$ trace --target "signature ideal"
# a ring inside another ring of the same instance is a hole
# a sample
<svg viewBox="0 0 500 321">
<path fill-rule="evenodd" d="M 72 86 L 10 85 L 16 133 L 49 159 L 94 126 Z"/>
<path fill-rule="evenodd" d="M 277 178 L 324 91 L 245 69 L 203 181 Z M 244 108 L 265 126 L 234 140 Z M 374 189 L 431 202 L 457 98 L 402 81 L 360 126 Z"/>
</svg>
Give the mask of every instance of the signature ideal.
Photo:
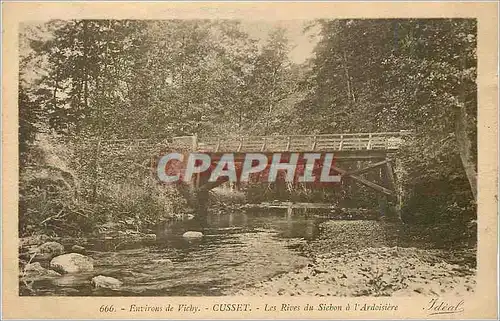
<svg viewBox="0 0 500 321">
<path fill-rule="evenodd" d="M 429 315 L 446 314 L 450 314 L 463 312 L 464 310 L 464 300 L 460 300 L 459 302 L 453 302 L 453 303 L 445 301 L 440 299 L 435 298 L 430 300 L 427 306 L 422 309 L 426 309 L 429 313 Z"/>
</svg>

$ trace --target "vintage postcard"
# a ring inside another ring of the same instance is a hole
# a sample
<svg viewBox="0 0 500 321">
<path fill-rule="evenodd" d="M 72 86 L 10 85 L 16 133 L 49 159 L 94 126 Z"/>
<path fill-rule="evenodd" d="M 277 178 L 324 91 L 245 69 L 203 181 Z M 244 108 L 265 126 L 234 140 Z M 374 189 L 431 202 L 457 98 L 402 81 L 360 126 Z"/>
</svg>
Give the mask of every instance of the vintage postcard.
<svg viewBox="0 0 500 321">
<path fill-rule="evenodd" d="M 102 319 L 497 319 L 497 308 L 498 2 L 245 2 L 3 2 L 2 199 L 2 234 L 3 318 Z"/>
</svg>

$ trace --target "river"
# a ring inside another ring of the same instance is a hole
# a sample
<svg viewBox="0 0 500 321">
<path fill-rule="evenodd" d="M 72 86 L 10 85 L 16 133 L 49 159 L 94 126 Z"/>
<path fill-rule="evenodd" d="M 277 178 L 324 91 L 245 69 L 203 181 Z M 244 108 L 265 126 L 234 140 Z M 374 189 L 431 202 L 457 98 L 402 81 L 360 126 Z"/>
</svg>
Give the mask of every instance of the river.
<svg viewBox="0 0 500 321">
<path fill-rule="evenodd" d="M 65 275 L 54 279 L 37 281 L 32 284 L 33 292 L 24 289 L 22 284 L 20 290 L 22 295 L 85 296 L 210 296 L 231 295 L 257 282 L 263 281 L 284 273 L 296 270 L 308 264 L 309 260 L 301 250 L 301 245 L 317 236 L 320 219 L 298 215 L 288 218 L 284 212 L 263 211 L 250 213 L 216 214 L 208 216 L 208 224 L 202 229 L 194 220 L 179 222 L 159 228 L 156 242 L 126 243 L 110 240 L 90 240 L 85 246 L 96 263 L 94 272 L 75 275 Z M 94 289 L 88 280 L 97 275 L 104 275 L 114 277 L 124 282 L 120 290 Z M 204 238 L 191 240 L 182 238 L 182 234 L 189 230 L 197 230 L 204 232 Z"/>
</svg>

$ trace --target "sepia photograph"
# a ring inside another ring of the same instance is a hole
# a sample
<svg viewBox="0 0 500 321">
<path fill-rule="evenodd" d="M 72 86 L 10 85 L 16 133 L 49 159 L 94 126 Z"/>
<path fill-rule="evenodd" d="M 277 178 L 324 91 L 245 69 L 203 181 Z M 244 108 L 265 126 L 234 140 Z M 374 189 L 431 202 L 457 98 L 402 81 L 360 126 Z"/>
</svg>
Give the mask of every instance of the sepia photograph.
<svg viewBox="0 0 500 321">
<path fill-rule="evenodd" d="M 208 5 L 199 12 L 179 5 L 180 14 L 111 15 L 112 4 L 100 15 L 84 14 L 88 4 L 65 16 L 61 7 L 57 15 L 30 15 L 17 21 L 13 47 L 3 55 L 17 56 L 17 66 L 4 60 L 5 67 L 12 67 L 17 93 L 4 100 L 11 126 L 3 128 L 3 169 L 13 171 L 2 184 L 14 197 L 2 198 L 13 206 L 2 214 L 11 251 L 3 255 L 3 272 L 13 300 L 36 307 L 46 317 L 153 318 L 310 318 L 423 316 L 431 318 L 455 318 L 482 314 L 478 298 L 490 292 L 496 269 L 496 189 L 497 163 L 491 158 L 497 151 L 496 103 L 489 94 L 499 89 L 494 79 L 480 77 L 497 57 L 485 50 L 484 27 L 477 12 L 467 15 L 325 15 L 262 15 L 273 10 L 265 7 L 242 7 L 231 15 L 215 14 Z M 86 301 L 84 314 L 69 315 L 69 309 L 78 309 L 83 296 Z"/>
<path fill-rule="evenodd" d="M 457 294 L 474 292 L 476 261 L 476 177 L 477 149 L 476 23 L 475 19 L 324 19 L 315 21 L 175 20 L 60 20 L 23 24 L 20 35 L 19 122 L 19 221 L 20 295 L 131 296 L 298 295 L 333 296 L 393 296 Z M 159 157 L 172 153 L 199 153 L 210 157 L 210 168 L 203 170 L 202 164 L 185 165 L 184 179 L 168 184 L 158 179 Z M 304 164 L 309 158 L 314 176 L 328 154 L 334 155 L 328 164 L 334 181 L 304 180 Z M 267 168 L 248 167 L 246 181 L 241 175 L 247 155 L 264 154 Z M 227 171 L 214 175 L 218 164 Z"/>
</svg>

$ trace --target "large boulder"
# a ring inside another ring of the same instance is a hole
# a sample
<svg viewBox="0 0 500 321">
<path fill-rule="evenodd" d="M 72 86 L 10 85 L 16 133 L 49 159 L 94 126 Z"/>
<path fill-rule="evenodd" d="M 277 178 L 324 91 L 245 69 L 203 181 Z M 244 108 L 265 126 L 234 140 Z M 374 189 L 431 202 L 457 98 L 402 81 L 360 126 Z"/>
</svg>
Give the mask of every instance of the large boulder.
<svg viewBox="0 0 500 321">
<path fill-rule="evenodd" d="M 101 275 L 94 277 L 91 282 L 96 288 L 100 288 L 117 289 L 122 286 L 123 282 L 119 280 L 112 277 L 102 276 L 104 275 Z"/>
<path fill-rule="evenodd" d="M 204 237 L 202 232 L 194 231 L 188 231 L 181 235 L 185 238 L 190 239 L 195 239 Z"/>
<path fill-rule="evenodd" d="M 63 273 L 73 273 L 82 272 L 93 271 L 94 267 L 93 266 L 93 262 L 92 258 L 87 257 L 83 255 L 76 253 L 70 253 L 68 254 L 61 255 L 52 259 L 50 263 L 50 267 L 56 271 Z"/>
</svg>

